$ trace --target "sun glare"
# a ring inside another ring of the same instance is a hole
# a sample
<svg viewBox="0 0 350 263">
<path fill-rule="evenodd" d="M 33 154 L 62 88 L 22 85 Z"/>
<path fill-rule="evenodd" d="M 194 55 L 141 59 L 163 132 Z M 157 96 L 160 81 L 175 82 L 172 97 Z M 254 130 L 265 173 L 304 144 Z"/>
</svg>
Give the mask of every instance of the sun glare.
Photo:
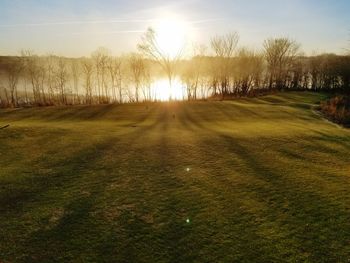
<svg viewBox="0 0 350 263">
<path fill-rule="evenodd" d="M 179 79 L 175 79 L 172 81 L 172 85 L 170 89 L 169 81 L 166 79 L 161 79 L 152 84 L 151 93 L 154 94 L 155 99 L 161 101 L 168 101 L 170 97 L 174 100 L 183 100 L 186 94 L 185 93 L 183 85 Z"/>
<path fill-rule="evenodd" d="M 187 28 L 185 22 L 177 19 L 161 19 L 156 22 L 155 27 L 154 25 L 157 38 L 157 42 L 159 46 L 163 53 L 172 58 L 174 58 L 180 54 L 183 50 L 185 46 L 186 42 L 187 34 Z"/>
</svg>

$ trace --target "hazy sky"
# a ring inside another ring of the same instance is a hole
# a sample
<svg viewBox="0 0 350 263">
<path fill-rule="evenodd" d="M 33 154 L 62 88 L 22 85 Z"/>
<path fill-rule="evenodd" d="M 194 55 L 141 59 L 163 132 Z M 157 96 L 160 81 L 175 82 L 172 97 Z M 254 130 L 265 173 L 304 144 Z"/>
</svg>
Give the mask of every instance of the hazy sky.
<svg viewBox="0 0 350 263">
<path fill-rule="evenodd" d="M 191 40 L 207 44 L 211 36 L 237 30 L 241 38 L 240 43 L 256 49 L 260 48 L 264 39 L 271 37 L 287 36 L 300 42 L 304 51 L 309 54 L 313 52 L 328 52 L 343 53 L 350 37 L 350 0 L 224 0 L 179 0 L 175 1 L 167 0 L 74 0 L 0 0 L 0 55 L 17 54 L 22 49 L 30 49 L 40 54 L 51 52 L 68 56 L 79 56 L 88 55 L 99 46 L 104 46 L 112 50 L 114 54 L 136 50 L 136 44 L 147 27 L 153 24 L 155 19 L 170 17 L 186 22 L 190 29 L 189 33 Z"/>
</svg>

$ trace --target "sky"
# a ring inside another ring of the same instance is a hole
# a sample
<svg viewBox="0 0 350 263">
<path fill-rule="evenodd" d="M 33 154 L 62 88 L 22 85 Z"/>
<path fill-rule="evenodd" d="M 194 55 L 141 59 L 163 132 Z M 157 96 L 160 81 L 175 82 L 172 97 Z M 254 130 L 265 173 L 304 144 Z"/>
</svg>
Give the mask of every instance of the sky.
<svg viewBox="0 0 350 263">
<path fill-rule="evenodd" d="M 109 49 L 116 55 L 136 51 L 136 46 L 145 30 L 157 22 L 170 18 L 185 24 L 187 29 L 188 42 L 194 42 L 208 45 L 211 37 L 236 31 L 240 36 L 240 44 L 256 50 L 261 49 L 264 39 L 272 37 L 288 37 L 300 43 L 304 52 L 308 55 L 324 52 L 342 54 L 349 45 L 350 33 L 350 0 L 344 0 L 196 0 L 112 0 L 0 0 L 0 55 L 16 55 L 23 49 L 29 49 L 38 54 L 54 53 L 59 55 L 76 57 L 88 56 L 98 47 L 103 46 Z"/>
</svg>

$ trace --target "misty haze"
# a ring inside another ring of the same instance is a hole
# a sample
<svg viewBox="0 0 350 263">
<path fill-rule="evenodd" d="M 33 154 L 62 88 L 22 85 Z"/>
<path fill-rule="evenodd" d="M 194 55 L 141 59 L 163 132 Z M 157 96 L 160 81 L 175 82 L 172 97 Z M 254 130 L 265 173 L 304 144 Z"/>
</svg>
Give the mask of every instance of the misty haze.
<svg viewBox="0 0 350 263">
<path fill-rule="evenodd" d="M 23 262 L 349 262 L 350 256 L 350 6 L 349 1 L 255 0 L 182 1 L 70 0 L 2 0 L 0 7 L 0 263 Z"/>
</svg>

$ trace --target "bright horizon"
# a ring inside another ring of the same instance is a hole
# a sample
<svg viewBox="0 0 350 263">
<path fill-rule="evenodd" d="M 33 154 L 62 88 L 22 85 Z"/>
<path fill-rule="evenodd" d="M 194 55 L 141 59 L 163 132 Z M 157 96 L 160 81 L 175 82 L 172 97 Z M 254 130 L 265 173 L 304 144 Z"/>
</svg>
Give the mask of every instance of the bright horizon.
<svg viewBox="0 0 350 263">
<path fill-rule="evenodd" d="M 209 46 L 209 41 L 211 37 L 228 33 L 234 31 L 238 32 L 240 36 L 239 46 L 246 46 L 257 50 L 262 48 L 263 41 L 270 37 L 288 37 L 300 43 L 304 52 L 309 56 L 314 52 L 320 53 L 324 52 L 342 54 L 348 44 L 350 24 L 350 3 L 344 0 L 340 1 L 300 1 L 279 1 L 275 0 L 267 1 L 218 0 L 214 3 L 208 0 L 200 1 L 196 0 L 188 1 L 162 1 L 154 0 L 145 2 L 137 1 L 82 1 L 41 1 L 37 0 L 21 1 L 11 1 L 5 0 L 0 3 L 0 55 L 17 55 L 21 49 L 29 49 L 39 54 L 54 53 L 60 55 L 74 57 L 87 56 L 99 46 L 107 47 L 116 55 L 136 51 L 136 46 L 141 36 L 148 27 L 156 27 L 165 23 L 164 21 L 176 21 L 175 24 L 184 28 L 184 32 L 176 32 L 180 35 L 186 34 L 186 43 L 193 42 Z"/>
</svg>

